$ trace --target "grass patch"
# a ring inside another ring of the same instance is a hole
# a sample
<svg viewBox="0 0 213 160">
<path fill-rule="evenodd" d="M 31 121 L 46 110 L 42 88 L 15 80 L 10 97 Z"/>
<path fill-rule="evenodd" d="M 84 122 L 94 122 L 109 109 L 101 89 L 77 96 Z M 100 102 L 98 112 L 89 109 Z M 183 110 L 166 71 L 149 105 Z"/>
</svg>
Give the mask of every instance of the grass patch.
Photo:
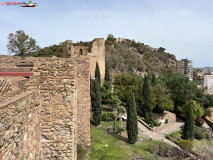
<svg viewBox="0 0 213 160">
<path fill-rule="evenodd" d="M 77 159 L 80 160 L 87 160 L 88 158 L 88 154 L 89 150 L 84 148 L 80 145 L 77 145 Z"/>
<path fill-rule="evenodd" d="M 106 128 L 113 125 L 113 122 L 105 122 L 101 121 L 101 125 L 98 127 L 91 125 L 91 145 L 90 160 L 130 160 L 134 158 L 135 157 L 140 157 L 140 160 L 153 160 L 158 159 L 161 157 L 167 157 L 171 159 L 175 157 L 179 157 L 179 159 L 181 159 L 185 156 L 181 153 L 176 151 L 172 146 L 160 141 L 151 141 L 139 136 L 139 139 L 143 138 L 146 141 L 142 143 L 138 141 L 134 144 L 129 144 L 128 141 L 126 131 L 122 132 L 122 135 L 114 135 L 106 134 L 105 131 Z M 123 127 L 125 130 L 125 123 L 123 123 Z M 119 123 L 118 121 L 116 125 L 120 125 L 120 121 Z"/>
<path fill-rule="evenodd" d="M 142 143 L 138 142 L 135 144 L 129 144 L 127 139 L 126 136 L 112 135 L 106 134 L 105 131 L 106 128 L 113 125 L 113 123 L 111 122 L 105 122 L 101 121 L 101 127 L 96 127 L 92 125 L 91 126 L 91 148 L 90 159 L 93 160 L 112 160 L 110 159 L 117 160 L 127 160 L 131 159 L 136 156 L 140 156 L 144 159 L 154 159 L 150 156 L 146 150 L 147 146 L 146 146 L 148 142 Z"/>
</svg>

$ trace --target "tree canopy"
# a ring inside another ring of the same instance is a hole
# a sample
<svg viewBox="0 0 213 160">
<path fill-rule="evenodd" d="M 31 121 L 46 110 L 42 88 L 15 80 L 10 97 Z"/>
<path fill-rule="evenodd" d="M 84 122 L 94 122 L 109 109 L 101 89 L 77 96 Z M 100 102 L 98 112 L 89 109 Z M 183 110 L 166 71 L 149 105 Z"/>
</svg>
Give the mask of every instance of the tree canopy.
<svg viewBox="0 0 213 160">
<path fill-rule="evenodd" d="M 40 47 L 36 44 L 36 40 L 31 37 L 30 37 L 22 30 L 17 30 L 15 34 L 11 33 L 8 36 L 8 41 L 9 39 L 7 46 L 9 52 L 11 53 L 15 53 L 15 55 L 20 56 L 24 56 L 33 52 L 37 51 L 39 48 Z"/>
</svg>

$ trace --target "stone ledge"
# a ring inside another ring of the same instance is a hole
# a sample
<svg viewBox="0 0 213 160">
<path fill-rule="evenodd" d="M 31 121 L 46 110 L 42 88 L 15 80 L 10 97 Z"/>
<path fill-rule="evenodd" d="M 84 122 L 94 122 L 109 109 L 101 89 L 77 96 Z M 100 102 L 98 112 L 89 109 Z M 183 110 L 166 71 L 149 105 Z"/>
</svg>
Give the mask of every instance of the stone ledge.
<svg viewBox="0 0 213 160">
<path fill-rule="evenodd" d="M 24 98 L 29 95 L 34 93 L 36 91 L 26 91 L 28 92 L 24 92 L 19 95 L 16 95 L 16 96 L 5 99 L 1 102 L 0 103 L 0 109 L 1 109 L 15 102 Z"/>
</svg>

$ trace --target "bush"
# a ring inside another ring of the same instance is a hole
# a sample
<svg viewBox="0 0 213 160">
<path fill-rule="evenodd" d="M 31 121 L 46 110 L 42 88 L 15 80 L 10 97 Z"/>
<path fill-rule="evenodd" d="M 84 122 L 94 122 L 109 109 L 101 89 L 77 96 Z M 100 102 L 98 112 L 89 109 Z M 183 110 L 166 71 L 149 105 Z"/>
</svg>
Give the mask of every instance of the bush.
<svg viewBox="0 0 213 160">
<path fill-rule="evenodd" d="M 120 134 L 123 130 L 124 132 L 124 129 L 119 127 L 120 126 L 116 126 L 115 128 L 112 126 L 109 127 L 105 130 L 107 134 Z"/>
<path fill-rule="evenodd" d="M 205 122 L 204 119 L 200 118 L 197 118 L 195 121 L 198 126 L 201 127 L 204 123 Z"/>
<path fill-rule="evenodd" d="M 116 126 L 115 133 L 116 134 L 118 134 L 124 131 L 124 129 L 118 126 Z"/>
<path fill-rule="evenodd" d="M 166 139 L 168 139 L 173 142 L 177 144 L 178 142 L 176 139 L 168 135 L 166 135 Z"/>
<path fill-rule="evenodd" d="M 206 132 L 205 137 L 207 140 L 211 140 L 211 138 L 210 134 Z"/>
<path fill-rule="evenodd" d="M 114 121 L 115 117 L 116 116 L 112 113 L 102 113 L 101 118 L 102 121 L 108 121 L 106 122 Z"/>
<path fill-rule="evenodd" d="M 77 154 L 78 160 L 82 160 L 87 159 L 86 156 L 87 158 L 88 149 L 84 148 L 83 146 L 78 144 L 77 147 Z"/>
<path fill-rule="evenodd" d="M 148 118 L 146 119 L 145 120 L 145 121 L 150 127 L 159 126 L 159 123 L 152 118 Z"/>
<path fill-rule="evenodd" d="M 205 135 L 202 130 L 198 129 L 196 129 L 194 133 L 195 134 L 195 138 L 199 140 L 206 138 L 205 137 Z"/>
<path fill-rule="evenodd" d="M 184 150 L 188 152 L 191 152 L 193 148 L 193 145 L 191 141 L 187 140 L 185 140 L 181 139 L 178 143 L 179 146 Z"/>
<path fill-rule="evenodd" d="M 199 140 L 206 138 L 207 140 L 211 140 L 211 137 L 209 133 L 202 128 L 196 127 L 195 128 L 195 138 Z"/>
<path fill-rule="evenodd" d="M 100 160 L 113 160 L 115 159 L 111 156 L 107 155 L 102 155 L 104 156 L 100 157 Z"/>
</svg>

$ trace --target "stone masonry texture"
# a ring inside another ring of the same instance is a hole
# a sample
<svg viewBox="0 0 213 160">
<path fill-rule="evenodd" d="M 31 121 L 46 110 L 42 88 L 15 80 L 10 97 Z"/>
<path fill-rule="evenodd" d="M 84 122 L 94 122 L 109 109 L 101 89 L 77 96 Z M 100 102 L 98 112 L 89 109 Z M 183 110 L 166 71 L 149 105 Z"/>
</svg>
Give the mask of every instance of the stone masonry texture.
<svg viewBox="0 0 213 160">
<path fill-rule="evenodd" d="M 32 57 L 0 56 L 0 72 L 10 72 L 18 71 L 23 72 L 28 71 L 32 71 L 34 75 L 26 79 L 19 77 L 4 77 L 0 79 L 5 81 L 11 85 L 11 90 L 6 95 L 1 97 L 0 106 L 0 159 L 5 160 L 77 160 L 77 144 L 85 148 L 90 148 L 90 114 L 91 110 L 90 93 L 90 75 L 94 79 L 96 61 L 100 68 L 102 83 L 103 83 L 105 71 L 105 43 L 104 39 L 100 38 L 92 41 L 92 47 L 78 46 L 73 46 L 72 41 L 65 41 L 63 48 L 63 58 L 58 58 L 54 57 L 50 58 Z"/>
</svg>

